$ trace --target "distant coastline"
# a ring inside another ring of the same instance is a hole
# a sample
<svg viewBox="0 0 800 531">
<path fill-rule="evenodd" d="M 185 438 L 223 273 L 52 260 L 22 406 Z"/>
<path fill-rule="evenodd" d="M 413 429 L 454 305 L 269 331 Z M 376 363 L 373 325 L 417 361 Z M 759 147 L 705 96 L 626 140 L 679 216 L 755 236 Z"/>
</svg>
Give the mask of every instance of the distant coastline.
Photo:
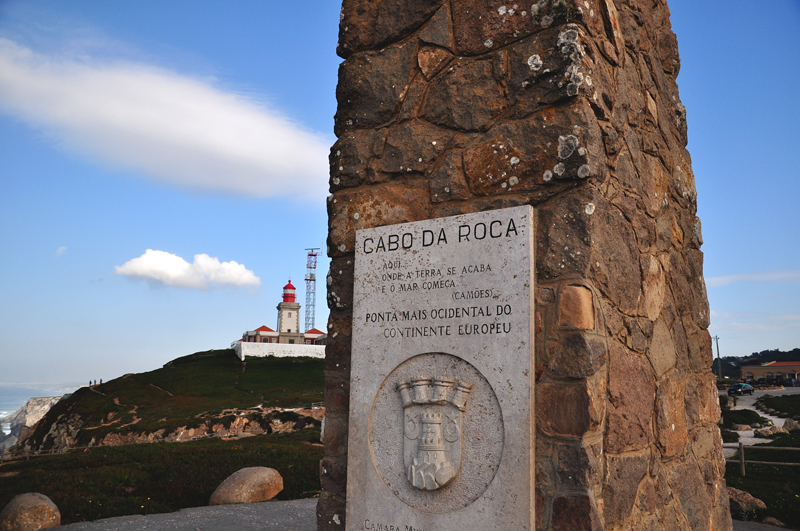
<svg viewBox="0 0 800 531">
<path fill-rule="evenodd" d="M 75 391 L 79 386 L 75 384 L 56 384 L 0 384 L 0 419 L 7 417 L 24 405 L 30 398 L 37 397 L 45 397 L 58 396 Z M 3 423 L 0 427 L 4 433 L 8 433 L 10 427 Z"/>
</svg>

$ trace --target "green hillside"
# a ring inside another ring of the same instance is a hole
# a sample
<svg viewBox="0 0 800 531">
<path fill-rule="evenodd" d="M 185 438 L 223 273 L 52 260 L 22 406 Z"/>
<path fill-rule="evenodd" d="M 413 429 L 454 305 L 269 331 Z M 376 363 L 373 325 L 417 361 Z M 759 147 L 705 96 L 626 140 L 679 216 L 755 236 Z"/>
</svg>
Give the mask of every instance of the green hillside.
<svg viewBox="0 0 800 531">
<path fill-rule="evenodd" d="M 0 463 L 0 510 L 16 495 L 27 492 L 38 492 L 49 496 L 60 509 L 63 524 L 118 516 L 172 512 L 183 508 L 207 505 L 212 492 L 229 475 L 245 467 L 264 466 L 276 469 L 284 479 L 284 489 L 275 498 L 281 500 L 315 497 L 320 489 L 319 464 L 324 450 L 318 442 L 320 434 L 318 427 L 285 434 L 262 435 L 229 441 L 210 439 L 178 444 L 157 443 L 102 447 Z"/>
<path fill-rule="evenodd" d="M 31 452 L 32 458 L 17 449 L 13 458 L 0 462 L 0 508 L 22 492 L 40 492 L 50 497 L 60 509 L 63 523 L 117 516 L 173 511 L 207 504 L 211 493 L 228 475 L 247 466 L 275 467 L 284 479 L 284 489 L 276 499 L 291 499 L 317 496 L 320 489 L 319 463 L 323 453 L 318 420 L 300 414 L 319 414 L 320 410 L 294 412 L 285 409 L 304 408 L 323 400 L 323 360 L 308 358 L 248 358 L 243 363 L 229 350 L 214 350 L 177 358 L 160 369 L 140 374 L 128 374 L 99 386 L 82 388 L 56 404 L 23 443 L 23 449 Z M 167 444 L 161 441 L 178 440 L 186 442 Z M 198 436 L 174 437 L 189 432 Z M 154 442 L 150 444 L 125 444 L 132 442 Z M 58 455 L 41 455 L 53 450 Z"/>
<path fill-rule="evenodd" d="M 308 408 L 314 402 L 322 402 L 324 382 L 323 360 L 310 358 L 248 358 L 242 363 L 230 349 L 197 353 L 176 359 L 157 370 L 139 374 L 129 374 L 91 388 L 85 387 L 55 405 L 37 426 L 33 434 L 24 441 L 24 447 L 34 451 L 61 449 L 65 446 L 81 446 L 96 445 L 110 434 L 120 436 L 122 442 L 129 441 L 131 436 L 160 432 L 163 437 L 182 428 L 210 431 L 214 426 L 228 428 L 237 417 L 244 417 L 253 433 L 271 433 L 276 419 L 285 422 L 297 416 L 290 413 L 270 411 L 275 408 Z"/>
</svg>

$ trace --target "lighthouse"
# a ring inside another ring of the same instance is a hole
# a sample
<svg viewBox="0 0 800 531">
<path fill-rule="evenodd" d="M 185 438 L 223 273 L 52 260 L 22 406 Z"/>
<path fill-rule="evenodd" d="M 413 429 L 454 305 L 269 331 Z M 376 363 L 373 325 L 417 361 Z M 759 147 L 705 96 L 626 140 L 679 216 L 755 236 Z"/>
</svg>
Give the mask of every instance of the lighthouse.
<svg viewBox="0 0 800 531">
<path fill-rule="evenodd" d="M 239 359 L 244 360 L 246 356 L 262 357 L 267 356 L 283 357 L 292 356 L 306 356 L 324 358 L 326 334 L 315 328 L 303 331 L 300 316 L 301 305 L 297 302 L 296 287 L 289 281 L 283 288 L 281 301 L 277 306 L 278 314 L 277 331 L 264 325 L 254 330 L 250 330 L 242 334 L 242 338 L 233 342 L 231 346 Z"/>
<path fill-rule="evenodd" d="M 304 335 L 300 328 L 300 311 L 301 305 L 296 302 L 296 289 L 290 280 L 283 288 L 282 302 L 277 305 L 278 315 L 278 321 L 277 328 L 280 338 L 280 343 L 299 344 L 303 344 Z"/>
</svg>

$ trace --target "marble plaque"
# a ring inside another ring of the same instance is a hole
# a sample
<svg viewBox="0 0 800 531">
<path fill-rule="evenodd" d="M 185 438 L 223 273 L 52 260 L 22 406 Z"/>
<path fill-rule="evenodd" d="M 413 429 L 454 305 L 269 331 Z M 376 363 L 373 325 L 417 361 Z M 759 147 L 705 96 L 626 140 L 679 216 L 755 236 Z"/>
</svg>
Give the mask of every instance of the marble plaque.
<svg viewBox="0 0 800 531">
<path fill-rule="evenodd" d="M 533 299 L 533 209 L 525 206 L 356 231 L 350 414 L 349 425 L 346 529 L 351 530 L 412 531 L 462 531 L 466 529 L 534 529 Z"/>
</svg>

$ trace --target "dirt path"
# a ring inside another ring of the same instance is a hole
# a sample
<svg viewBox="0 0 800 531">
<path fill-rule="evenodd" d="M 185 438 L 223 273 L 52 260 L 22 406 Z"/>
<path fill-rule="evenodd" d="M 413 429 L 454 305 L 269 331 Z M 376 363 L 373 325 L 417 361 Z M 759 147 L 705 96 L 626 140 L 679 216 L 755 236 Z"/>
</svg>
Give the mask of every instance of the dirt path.
<svg viewBox="0 0 800 531">
<path fill-rule="evenodd" d="M 172 393 L 152 383 L 149 384 L 149 385 L 157 389 L 166 393 L 171 397 L 174 396 Z"/>
<path fill-rule="evenodd" d="M 95 430 L 101 428 L 112 426 L 120 423 L 121 419 L 118 418 L 109 422 L 101 422 L 101 424 L 97 426 L 93 426 L 89 427 L 85 426 L 80 429 L 89 430 Z M 131 410 L 128 411 L 128 414 L 134 415 L 133 420 L 129 423 L 125 424 L 121 424 L 117 427 L 122 428 L 129 426 L 134 425 L 141 421 L 141 418 L 136 416 L 138 406 L 134 405 Z M 114 397 L 113 401 L 117 405 L 122 406 L 118 397 Z"/>
<path fill-rule="evenodd" d="M 766 394 L 770 394 L 774 396 L 779 396 L 789 394 L 800 394 L 800 388 L 790 387 L 785 389 L 773 389 L 765 391 L 757 391 L 752 395 L 737 396 L 736 405 L 735 410 L 747 409 L 755 411 L 761 416 L 770 419 L 777 427 L 782 427 L 785 421 L 785 419 L 770 415 L 756 409 L 754 404 L 756 399 Z M 750 445 L 768 442 L 772 439 L 768 439 L 755 437 L 754 430 L 738 431 L 740 441 L 745 445 Z M 723 443 L 723 453 L 726 458 L 733 457 L 738 451 L 738 443 Z"/>
</svg>

